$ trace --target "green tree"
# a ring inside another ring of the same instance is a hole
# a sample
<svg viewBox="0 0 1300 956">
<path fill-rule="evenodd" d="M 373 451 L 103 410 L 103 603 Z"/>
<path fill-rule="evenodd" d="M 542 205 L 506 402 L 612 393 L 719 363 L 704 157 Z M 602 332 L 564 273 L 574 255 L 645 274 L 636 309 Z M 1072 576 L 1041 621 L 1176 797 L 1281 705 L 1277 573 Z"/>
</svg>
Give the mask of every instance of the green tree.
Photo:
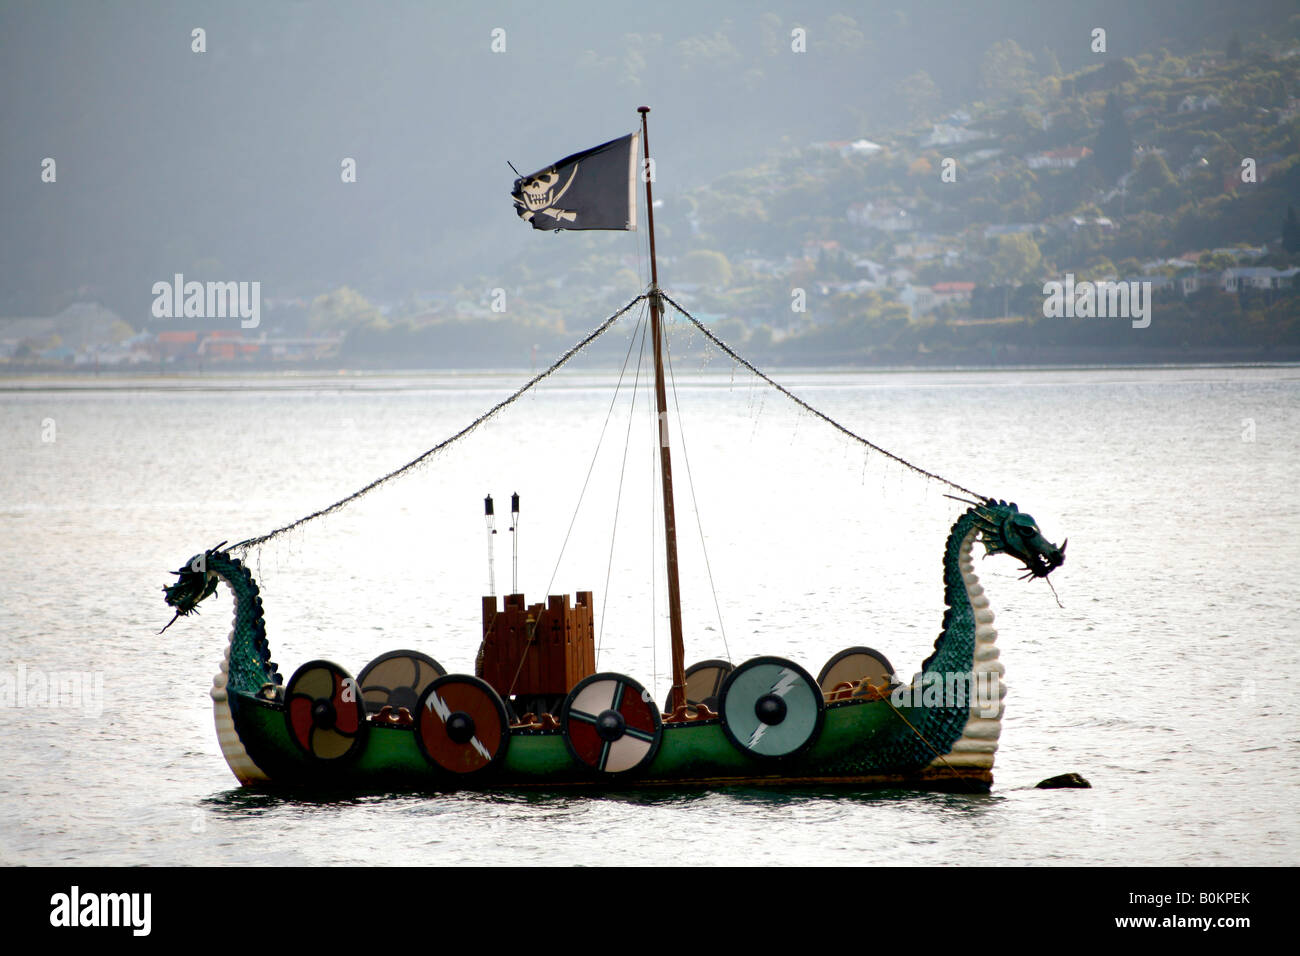
<svg viewBox="0 0 1300 956">
<path fill-rule="evenodd" d="M 1297 214 L 1294 205 L 1289 204 L 1282 228 L 1282 246 L 1287 253 L 1294 254 L 1300 252 L 1300 222 L 1297 218 Z"/>
<path fill-rule="evenodd" d="M 928 73 L 921 69 L 899 81 L 894 88 L 894 99 L 905 107 L 907 113 L 903 118 L 905 122 L 914 123 L 927 120 L 937 107 L 940 100 L 940 91 Z"/>
<path fill-rule="evenodd" d="M 134 335 L 135 331 L 131 326 L 119 318 L 114 321 L 111 326 L 109 332 L 110 339 L 114 344 L 118 344 Z"/>
<path fill-rule="evenodd" d="M 1094 145 L 1094 162 L 1108 182 L 1113 182 L 1131 169 L 1133 147 L 1131 135 L 1117 96 L 1112 92 L 1108 97 L 1104 111 L 1102 125 Z"/>
<path fill-rule="evenodd" d="M 1199 255 L 1197 264 L 1199 269 L 1206 272 L 1219 272 L 1236 266 L 1237 262 L 1234 256 L 1228 253 L 1216 253 L 1206 252 Z"/>
<path fill-rule="evenodd" d="M 1169 187 L 1177 187 L 1177 179 L 1169 168 L 1163 156 L 1156 153 L 1147 153 L 1143 158 L 1133 176 L 1131 181 L 1131 185 L 1134 193 L 1141 194 L 1151 190 L 1159 190 Z"/>
<path fill-rule="evenodd" d="M 1032 277 L 1038 270 L 1042 262 L 1041 250 L 1033 238 L 1023 233 L 999 237 L 990 261 L 992 283 L 1003 286 L 1004 294 L 1004 317 L 1007 316 L 1011 288 Z"/>
<path fill-rule="evenodd" d="M 981 86 L 987 94 L 994 97 L 1012 94 L 1030 85 L 1034 77 L 1031 71 L 1035 58 L 1010 39 L 1004 39 L 993 44 L 983 56 L 980 67 Z"/>
<path fill-rule="evenodd" d="M 1234 31 L 1227 43 L 1225 50 L 1225 57 L 1231 61 L 1240 60 L 1243 55 L 1242 44 L 1238 33 Z"/>
<path fill-rule="evenodd" d="M 830 47 L 834 52 L 851 56 L 859 55 L 867 49 L 868 41 L 855 19 L 843 13 L 836 13 L 828 17 L 825 27 Z"/>
<path fill-rule="evenodd" d="M 732 275 L 732 269 L 729 261 L 724 254 L 710 250 L 696 250 L 687 254 L 681 263 L 680 274 L 684 281 L 696 283 L 715 290 L 721 290 L 730 286 Z"/>
<path fill-rule="evenodd" d="M 381 314 L 377 308 L 357 292 L 349 287 L 344 286 L 314 299 L 309 314 L 309 322 L 314 329 L 335 331 L 364 326 L 381 326 L 385 324 Z"/>
<path fill-rule="evenodd" d="M 1053 50 L 1049 47 L 1045 46 L 1038 57 L 1041 73 L 1047 77 L 1053 77 L 1060 76 L 1062 71 L 1059 60 Z"/>
</svg>

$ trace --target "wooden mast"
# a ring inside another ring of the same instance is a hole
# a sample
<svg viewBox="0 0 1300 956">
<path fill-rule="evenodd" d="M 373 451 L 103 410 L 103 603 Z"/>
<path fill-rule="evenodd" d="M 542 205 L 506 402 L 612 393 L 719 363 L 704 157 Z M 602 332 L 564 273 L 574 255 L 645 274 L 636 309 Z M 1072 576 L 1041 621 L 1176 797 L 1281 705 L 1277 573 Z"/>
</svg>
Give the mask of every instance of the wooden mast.
<svg viewBox="0 0 1300 956">
<path fill-rule="evenodd" d="M 681 614 L 676 531 L 665 385 L 663 367 L 661 322 L 662 306 L 657 278 L 651 177 L 647 122 L 648 106 L 641 106 L 642 138 L 645 162 L 643 177 L 645 184 L 651 265 L 650 314 L 654 353 L 656 406 L 659 429 L 659 441 L 670 621 L 672 666 L 671 710 L 675 710 L 686 703 L 683 632 Z"/>
</svg>

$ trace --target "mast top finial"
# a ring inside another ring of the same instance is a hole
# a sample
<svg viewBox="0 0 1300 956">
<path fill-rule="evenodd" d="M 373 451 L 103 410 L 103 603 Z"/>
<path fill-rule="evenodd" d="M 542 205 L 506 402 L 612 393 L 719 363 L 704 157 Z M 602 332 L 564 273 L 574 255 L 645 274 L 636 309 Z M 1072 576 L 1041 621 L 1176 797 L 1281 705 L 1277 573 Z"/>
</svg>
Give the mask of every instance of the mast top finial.
<svg viewBox="0 0 1300 956">
<path fill-rule="evenodd" d="M 646 106 L 641 106 L 637 108 L 639 113 L 647 113 L 650 111 L 650 107 Z"/>
</svg>

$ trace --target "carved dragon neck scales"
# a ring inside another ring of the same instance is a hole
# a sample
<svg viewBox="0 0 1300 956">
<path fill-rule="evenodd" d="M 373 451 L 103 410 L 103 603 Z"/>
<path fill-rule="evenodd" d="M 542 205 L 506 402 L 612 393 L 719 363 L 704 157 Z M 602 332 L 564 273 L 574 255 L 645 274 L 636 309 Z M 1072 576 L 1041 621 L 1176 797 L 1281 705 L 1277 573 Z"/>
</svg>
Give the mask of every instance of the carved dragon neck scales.
<svg viewBox="0 0 1300 956">
<path fill-rule="evenodd" d="M 226 652 L 211 691 L 219 743 L 229 766 L 243 785 L 268 782 L 270 778 L 250 757 L 236 727 L 230 700 L 231 692 L 254 698 L 267 692 L 272 699 L 283 682 L 276 665 L 271 659 L 259 589 L 247 567 L 218 546 L 194 557 L 177 571 L 178 581 L 164 588 L 166 603 L 177 610 L 172 623 L 179 617 L 197 613 L 197 604 L 213 593 L 218 583 L 224 583 L 232 593 L 234 604 L 233 621 Z"/>
<path fill-rule="evenodd" d="M 247 694 L 256 694 L 268 685 L 279 685 L 282 681 L 275 663 L 271 660 L 259 588 L 245 565 L 218 546 L 193 558 L 177 572 L 178 582 L 164 588 L 166 603 L 175 608 L 177 617 L 197 613 L 197 604 L 214 592 L 218 582 L 226 584 L 234 598 L 234 617 L 224 671 L 229 670 L 223 686 Z"/>
<path fill-rule="evenodd" d="M 1044 538 L 1032 517 L 1019 511 L 1015 503 L 988 500 L 969 509 L 955 521 L 947 539 L 944 552 L 945 612 L 942 631 L 929 658 L 923 663 L 919 689 L 914 683 L 912 695 L 942 694 L 944 706 L 923 706 L 917 731 L 944 757 L 936 757 L 935 765 L 991 768 L 998 740 L 1005 692 L 992 612 L 974 570 L 971 550 L 977 538 L 989 554 L 1006 553 L 1023 560 L 1028 577 L 1045 577 L 1064 562 L 1066 541 L 1059 549 Z"/>
</svg>

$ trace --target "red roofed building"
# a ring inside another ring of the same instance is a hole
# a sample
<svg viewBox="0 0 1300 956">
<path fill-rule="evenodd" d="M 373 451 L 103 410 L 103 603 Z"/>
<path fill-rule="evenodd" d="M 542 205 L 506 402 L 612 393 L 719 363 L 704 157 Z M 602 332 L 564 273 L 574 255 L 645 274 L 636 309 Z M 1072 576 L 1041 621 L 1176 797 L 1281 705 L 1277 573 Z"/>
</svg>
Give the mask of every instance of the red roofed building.
<svg viewBox="0 0 1300 956">
<path fill-rule="evenodd" d="M 198 333 L 194 331 L 164 331 L 158 333 L 154 341 L 155 346 L 160 357 L 172 357 L 183 354 L 191 354 L 195 351 L 198 341 Z"/>
<path fill-rule="evenodd" d="M 936 306 L 952 302 L 969 303 L 975 286 L 974 282 L 943 282 L 932 285 L 932 291 Z"/>
</svg>

